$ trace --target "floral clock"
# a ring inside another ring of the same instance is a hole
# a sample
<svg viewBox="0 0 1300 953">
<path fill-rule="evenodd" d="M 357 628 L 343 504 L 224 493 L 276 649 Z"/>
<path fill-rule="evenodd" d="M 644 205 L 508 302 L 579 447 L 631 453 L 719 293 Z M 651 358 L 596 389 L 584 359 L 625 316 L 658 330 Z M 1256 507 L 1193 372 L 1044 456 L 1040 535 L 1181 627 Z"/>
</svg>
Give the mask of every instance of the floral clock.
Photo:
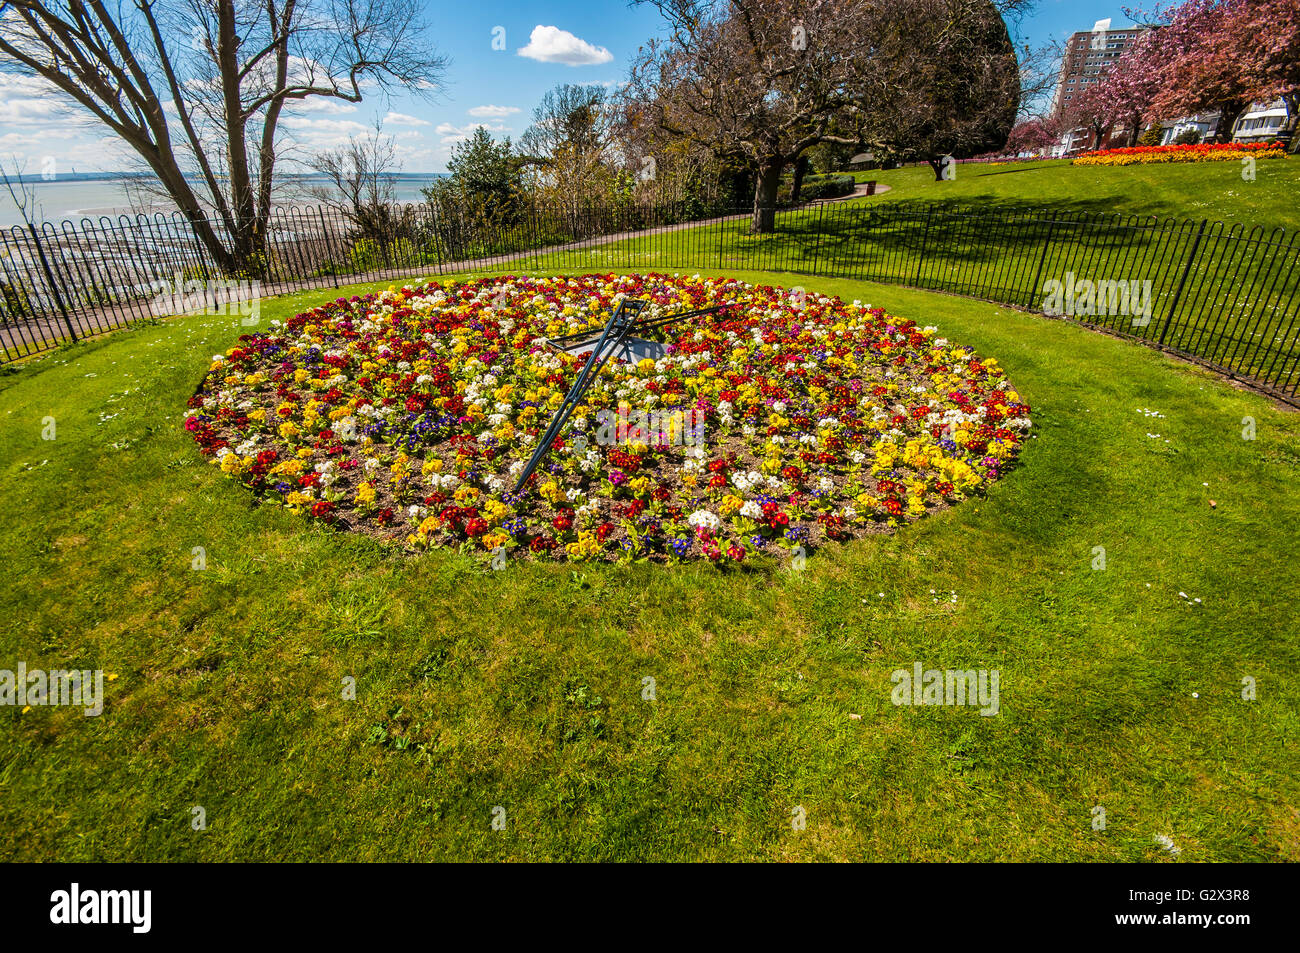
<svg viewBox="0 0 1300 953">
<path fill-rule="evenodd" d="M 1029 409 L 995 363 L 913 322 L 836 298 L 726 279 L 649 274 L 495 278 L 403 288 L 329 303 L 240 338 L 236 346 L 216 358 L 189 406 L 186 424 L 206 456 L 263 500 L 289 507 L 339 528 L 375 535 L 415 549 L 450 545 L 485 555 L 570 560 L 740 561 L 753 554 L 785 550 L 801 554 L 823 543 L 888 531 L 981 491 L 1011 468 L 1030 428 Z M 646 300 L 648 319 L 729 302 L 735 306 L 700 320 L 669 325 L 637 352 L 618 355 L 598 375 L 536 471 L 517 493 L 514 484 L 586 358 L 554 347 L 553 339 L 600 327 L 624 296 Z"/>
</svg>

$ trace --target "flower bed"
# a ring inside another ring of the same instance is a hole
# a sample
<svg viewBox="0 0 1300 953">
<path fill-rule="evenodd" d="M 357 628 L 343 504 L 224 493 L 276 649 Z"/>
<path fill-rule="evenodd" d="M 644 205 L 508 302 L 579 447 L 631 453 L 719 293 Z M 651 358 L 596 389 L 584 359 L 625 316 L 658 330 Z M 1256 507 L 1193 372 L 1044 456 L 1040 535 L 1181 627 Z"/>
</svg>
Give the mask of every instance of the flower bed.
<svg viewBox="0 0 1300 953">
<path fill-rule="evenodd" d="M 651 275 L 538 278 L 510 277 L 403 289 L 330 302 L 262 332 L 242 335 L 236 348 L 215 357 L 185 419 L 203 454 L 265 501 L 282 504 L 338 527 L 373 534 L 419 549 L 449 545 L 484 554 L 566 559 L 741 560 L 754 552 L 807 551 L 823 542 L 889 530 L 980 491 L 1011 467 L 1030 425 L 1028 410 L 995 363 L 908 321 L 833 298 L 727 280 Z M 645 318 L 730 301 L 739 307 L 665 329 L 666 355 L 634 363 L 610 361 L 523 492 L 512 493 L 515 480 L 586 357 L 553 351 L 543 339 L 599 326 L 623 296 L 650 299 Z"/>
<path fill-rule="evenodd" d="M 1223 161 L 1239 161 L 1244 156 L 1252 156 L 1257 159 L 1272 158 L 1285 158 L 1285 148 L 1278 142 L 1261 143 L 1185 144 L 1180 145 L 1146 146 L 1103 150 L 1086 154 L 1073 160 L 1072 165 L 1128 166 L 1126 165 Z"/>
</svg>

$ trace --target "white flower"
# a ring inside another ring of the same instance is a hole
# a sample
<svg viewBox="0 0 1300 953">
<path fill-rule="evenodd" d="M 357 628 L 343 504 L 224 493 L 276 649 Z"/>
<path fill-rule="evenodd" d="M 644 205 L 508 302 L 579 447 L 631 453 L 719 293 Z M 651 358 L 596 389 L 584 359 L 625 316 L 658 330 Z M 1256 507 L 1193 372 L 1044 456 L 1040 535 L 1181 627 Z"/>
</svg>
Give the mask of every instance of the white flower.
<svg viewBox="0 0 1300 953">
<path fill-rule="evenodd" d="M 706 510 L 697 510 L 688 517 L 688 522 L 690 525 L 712 531 L 717 529 L 721 524 L 720 519 L 714 514 Z"/>
</svg>

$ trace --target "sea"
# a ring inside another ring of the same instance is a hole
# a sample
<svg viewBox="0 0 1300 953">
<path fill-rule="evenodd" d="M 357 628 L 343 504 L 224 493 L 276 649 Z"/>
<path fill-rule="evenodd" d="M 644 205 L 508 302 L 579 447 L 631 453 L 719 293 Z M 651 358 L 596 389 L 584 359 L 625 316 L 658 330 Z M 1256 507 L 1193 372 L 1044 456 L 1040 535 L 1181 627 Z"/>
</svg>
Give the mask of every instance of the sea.
<svg viewBox="0 0 1300 953">
<path fill-rule="evenodd" d="M 137 211 L 170 212 L 175 207 L 145 194 L 140 187 L 141 177 L 127 174 L 71 173 L 48 179 L 29 175 L 22 178 L 23 188 L 34 195 L 27 212 L 38 222 L 47 221 L 57 223 L 67 220 L 77 222 L 83 217 L 97 219 L 104 214 L 113 218 L 120 214 L 132 214 Z M 307 187 L 325 184 L 325 177 L 313 174 L 279 176 L 280 205 L 315 204 L 302 193 Z M 396 175 L 394 198 L 398 203 L 418 203 L 424 200 L 421 190 L 445 174 L 439 173 L 401 173 Z M 0 182 L 0 229 L 24 224 L 23 216 L 9 191 Z"/>
</svg>

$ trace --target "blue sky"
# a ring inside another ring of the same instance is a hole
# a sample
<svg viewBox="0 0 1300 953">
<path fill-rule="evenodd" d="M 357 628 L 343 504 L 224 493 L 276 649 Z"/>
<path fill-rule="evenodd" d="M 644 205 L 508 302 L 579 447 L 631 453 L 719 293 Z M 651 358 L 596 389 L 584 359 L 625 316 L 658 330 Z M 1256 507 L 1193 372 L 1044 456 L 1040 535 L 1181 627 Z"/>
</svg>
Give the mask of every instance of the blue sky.
<svg viewBox="0 0 1300 953">
<path fill-rule="evenodd" d="M 451 147 L 481 124 L 497 136 L 518 137 L 528 126 L 533 108 L 546 90 L 562 82 L 620 84 L 638 47 L 662 27 L 654 8 L 600 0 L 447 3 L 429 2 L 427 15 L 438 50 L 452 58 L 445 88 L 433 103 L 407 94 L 384 102 L 375 97 L 357 105 L 319 99 L 289 111 L 282 124 L 293 155 L 338 145 L 352 135 L 366 131 L 376 118 L 383 118 L 385 130 L 396 138 L 404 172 L 443 171 Z M 135 167 L 130 150 L 101 128 L 68 111 L 36 81 L 0 74 L 0 159 L 26 161 L 28 174 L 36 174 L 54 158 L 58 171 L 111 171 Z M 1034 45 L 1091 27 L 1095 20 L 1110 16 L 1117 28 L 1129 23 L 1118 6 L 1089 0 L 1041 0 L 1019 29 L 1022 41 Z"/>
</svg>

